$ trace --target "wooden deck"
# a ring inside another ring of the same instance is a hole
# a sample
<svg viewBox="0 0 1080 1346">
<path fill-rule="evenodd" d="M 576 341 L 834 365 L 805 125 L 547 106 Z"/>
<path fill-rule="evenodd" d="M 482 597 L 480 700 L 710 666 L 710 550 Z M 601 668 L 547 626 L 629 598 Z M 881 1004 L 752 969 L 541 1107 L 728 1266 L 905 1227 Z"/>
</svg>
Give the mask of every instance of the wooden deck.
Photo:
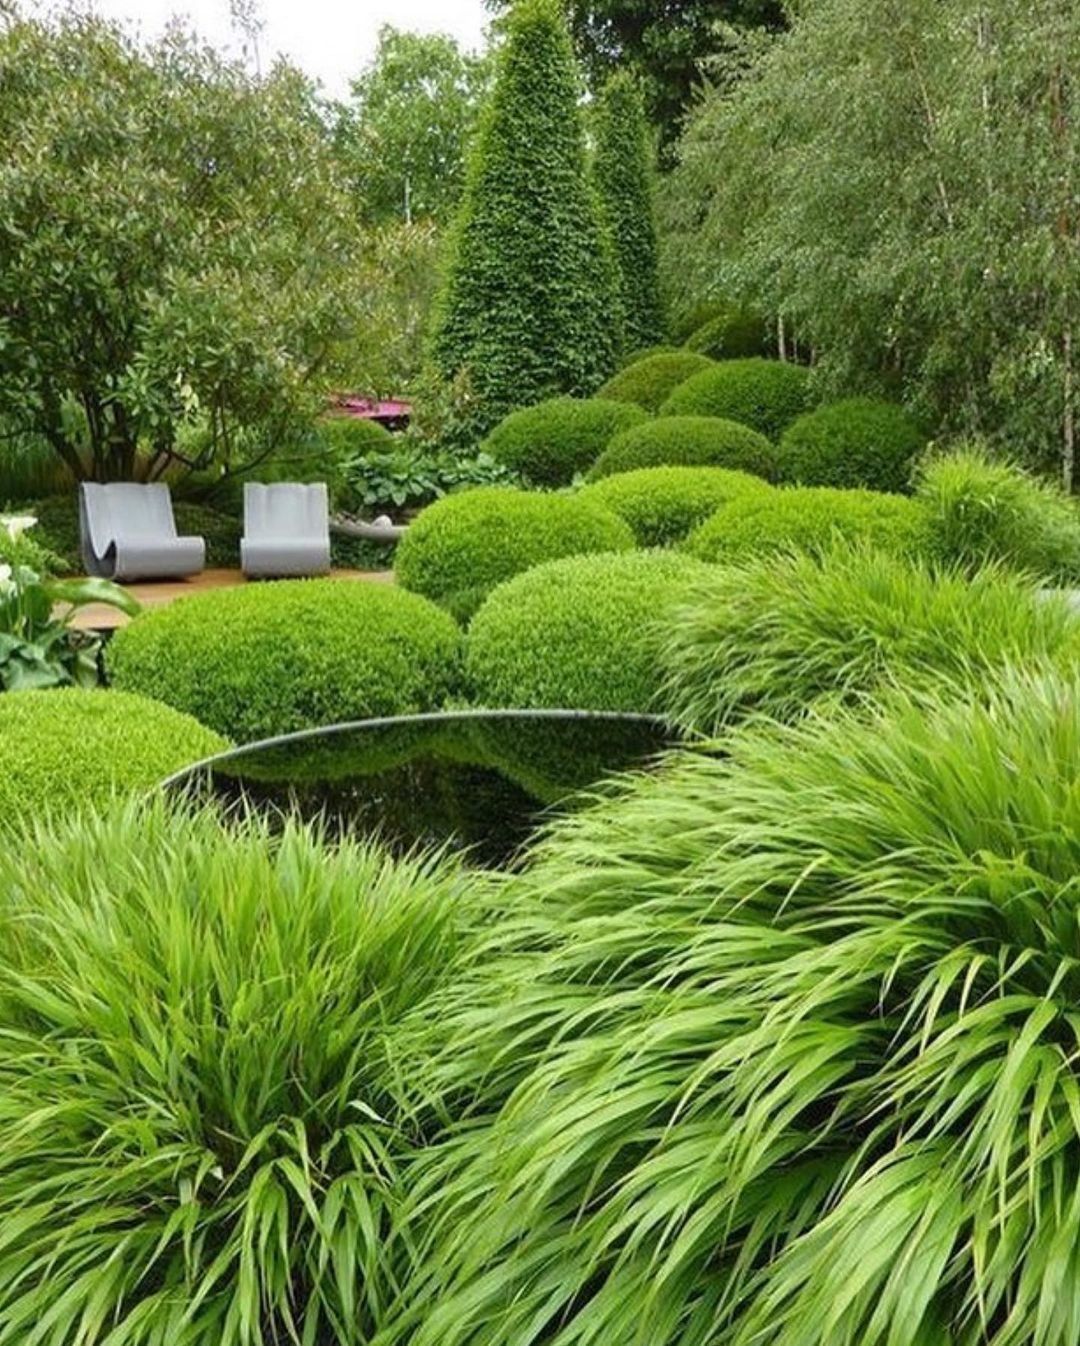
<svg viewBox="0 0 1080 1346">
<path fill-rule="evenodd" d="M 195 578 L 184 581 L 160 581 L 124 585 L 125 590 L 136 598 L 144 610 L 159 608 L 204 592 L 231 588 L 248 583 L 240 570 L 208 569 Z M 130 619 L 122 612 L 103 604 L 92 604 L 80 609 L 76 614 L 72 625 L 77 629 L 100 631 L 112 630 L 126 625 Z M 388 571 L 335 570 L 329 578 L 358 582 L 393 583 L 393 573 Z"/>
</svg>

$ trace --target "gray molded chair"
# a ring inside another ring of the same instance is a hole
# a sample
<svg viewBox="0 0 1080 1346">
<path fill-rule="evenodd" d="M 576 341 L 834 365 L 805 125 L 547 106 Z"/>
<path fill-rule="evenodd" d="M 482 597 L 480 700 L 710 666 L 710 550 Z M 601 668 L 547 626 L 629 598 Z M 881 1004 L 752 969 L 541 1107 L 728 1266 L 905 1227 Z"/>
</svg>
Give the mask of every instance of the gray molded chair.
<svg viewBox="0 0 1080 1346">
<path fill-rule="evenodd" d="M 108 483 L 82 483 L 80 487 L 80 532 L 83 563 L 89 575 L 120 581 L 140 579 L 183 579 L 201 572 L 205 565 L 205 543 L 202 538 L 178 536 L 169 489 L 165 484 Z"/>
<path fill-rule="evenodd" d="M 327 574 L 331 567 L 331 554 L 328 494 L 326 484 L 277 483 L 270 484 L 246 483 L 244 489 L 244 535 L 241 545 L 241 561 L 244 574 L 250 578 L 308 577 Z"/>
</svg>

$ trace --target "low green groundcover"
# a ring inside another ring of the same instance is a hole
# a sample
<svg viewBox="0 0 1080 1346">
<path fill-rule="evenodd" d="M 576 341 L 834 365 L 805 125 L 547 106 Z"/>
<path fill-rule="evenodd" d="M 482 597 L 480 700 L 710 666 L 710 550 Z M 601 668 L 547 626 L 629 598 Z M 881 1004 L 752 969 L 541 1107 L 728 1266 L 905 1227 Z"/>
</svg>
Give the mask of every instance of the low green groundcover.
<svg viewBox="0 0 1080 1346">
<path fill-rule="evenodd" d="M 645 548 L 667 546 L 679 541 L 722 506 L 744 495 L 769 491 L 770 487 L 758 477 L 717 467 L 673 467 L 644 468 L 608 476 L 585 487 L 581 492 L 582 498 L 596 500 L 625 520 L 633 530 L 638 545 Z"/>
</svg>

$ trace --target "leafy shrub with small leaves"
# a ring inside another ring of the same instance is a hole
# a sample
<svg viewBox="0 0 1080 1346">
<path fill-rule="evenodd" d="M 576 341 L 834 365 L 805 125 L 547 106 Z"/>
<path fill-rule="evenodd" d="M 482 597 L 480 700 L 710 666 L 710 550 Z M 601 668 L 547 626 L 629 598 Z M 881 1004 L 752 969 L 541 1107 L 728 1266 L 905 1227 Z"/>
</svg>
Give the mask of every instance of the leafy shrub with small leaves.
<svg viewBox="0 0 1080 1346">
<path fill-rule="evenodd" d="M 691 334 L 685 342 L 686 349 L 706 355 L 715 361 L 773 355 L 774 342 L 768 326 L 760 316 L 746 309 L 731 307 L 714 316 Z"/>
<path fill-rule="evenodd" d="M 461 644 L 458 628 L 444 612 L 420 597 L 384 583 L 322 580 L 274 582 L 200 594 L 166 608 L 147 612 L 117 633 L 107 650 L 107 669 L 118 688 L 154 695 L 241 743 L 339 722 L 437 709 L 459 687 Z"/>
<path fill-rule="evenodd" d="M 635 405 L 617 400 L 557 398 L 510 414 L 489 435 L 481 448 L 493 459 L 535 486 L 554 487 L 567 485 L 594 463 L 615 435 L 648 420 L 647 414 Z"/>
<path fill-rule="evenodd" d="M 658 685 L 655 629 L 677 602 L 688 582 L 706 567 L 669 551 L 565 558 L 539 566 L 497 588 L 476 615 L 470 628 L 466 660 L 467 680 L 473 699 L 486 706 L 583 709 L 645 713 L 655 707 Z"/>
<path fill-rule="evenodd" d="M 471 616 L 494 587 L 522 571 L 549 560 L 586 553 L 630 550 L 634 544 L 633 533 L 625 522 L 600 504 L 569 495 L 540 494 L 493 486 L 451 496 L 426 509 L 410 527 L 397 549 L 395 572 L 400 585 L 451 608 L 460 619 Z"/>
<path fill-rule="evenodd" d="M 936 557 L 945 563 L 973 569 L 993 560 L 1061 584 L 1080 581 L 1080 515 L 1075 502 L 1054 485 L 1034 478 L 1015 465 L 995 459 L 981 446 L 973 445 L 929 461 L 917 479 L 916 497 L 928 515 L 931 546 Z"/>
<path fill-rule="evenodd" d="M 658 355 L 680 354 L 681 348 L 673 345 L 664 344 L 655 345 L 627 352 L 619 362 L 620 370 Z"/>
<path fill-rule="evenodd" d="M 819 559 L 804 553 L 760 556 L 711 568 L 667 626 L 660 659 L 665 677 L 665 708 L 683 725 L 710 736 L 751 713 L 785 720 L 801 715 L 824 696 L 831 703 L 854 702 L 890 687 L 934 686 L 944 681 L 982 683 L 995 668 L 1080 660 L 1080 620 L 1062 597 L 1041 597 L 1029 580 L 994 566 L 966 577 L 955 571 L 942 573 L 926 563 L 860 547 L 841 547 Z"/>
<path fill-rule="evenodd" d="M 776 475 L 776 449 L 764 436 L 743 424 L 717 417 L 687 416 L 683 417 L 662 417 L 617 435 L 587 473 L 591 481 L 615 474 L 652 466 L 711 466 L 748 473 L 769 481 Z"/>
<path fill-rule="evenodd" d="M 675 389 L 692 376 L 710 368 L 714 363 L 705 356 L 682 350 L 647 354 L 637 361 L 626 366 L 610 378 L 601 388 L 598 394 L 600 398 L 631 402 L 650 412 L 657 412 Z"/>
<path fill-rule="evenodd" d="M 663 416 L 712 416 L 726 418 L 751 427 L 775 442 L 792 422 L 811 406 L 810 373 L 805 367 L 783 361 L 755 358 L 711 362 L 709 368 L 689 378 L 675 389 L 660 408 Z"/>
<path fill-rule="evenodd" d="M 112 796 L 147 791 L 182 767 L 228 748 L 227 740 L 181 712 L 148 697 L 111 691 L 67 688 L 44 691 L 13 691 L 0 696 L 0 828 L 7 822 L 34 819 L 46 814 L 98 808 Z"/>
<path fill-rule="evenodd" d="M 684 545 L 687 552 L 709 562 L 724 562 L 752 555 L 787 550 L 803 550 L 819 556 L 837 541 L 862 542 L 899 554 L 920 556 L 927 552 L 928 536 L 926 512 L 910 498 L 865 491 L 802 487 L 787 487 L 766 494 L 742 497 L 720 510 L 691 534 Z"/>
<path fill-rule="evenodd" d="M 594 500 L 616 513 L 630 525 L 639 546 L 645 548 L 667 546 L 679 541 L 722 506 L 748 493 L 767 491 L 772 489 L 759 478 L 746 473 L 710 467 L 675 467 L 646 468 L 614 474 L 585 487 L 580 498 Z"/>
<path fill-rule="evenodd" d="M 901 493 L 909 487 L 913 462 L 928 440 L 918 420 L 897 404 L 866 398 L 855 398 L 823 406 L 800 417 L 786 430 L 780 442 L 779 463 L 782 478 L 802 485 L 859 488 Z"/>
<path fill-rule="evenodd" d="M 160 803 L 31 833 L 19 846 L 0 847 L 0 953 L 6 984 L 0 1002 L 0 1053 L 5 1141 L 0 1159 L 0 1317 L 13 1341 L 183 1343 L 187 1346 L 260 1346 L 274 1340 L 360 1346 L 371 1340 L 404 1262 L 393 1228 L 405 1190 L 402 1165 L 436 1128 L 408 1099 L 398 1043 L 401 1025 L 452 967 L 457 919 L 470 881 L 449 864 L 425 860 L 392 861 L 373 844 L 328 843 L 290 823 L 275 836 L 268 824 L 171 811 Z"/>
</svg>

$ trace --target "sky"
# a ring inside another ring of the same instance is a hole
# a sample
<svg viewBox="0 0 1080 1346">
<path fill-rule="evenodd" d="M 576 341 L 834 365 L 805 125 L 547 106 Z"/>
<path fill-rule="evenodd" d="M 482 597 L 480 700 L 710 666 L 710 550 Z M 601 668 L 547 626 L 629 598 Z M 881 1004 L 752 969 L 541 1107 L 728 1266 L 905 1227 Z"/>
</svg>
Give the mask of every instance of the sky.
<svg viewBox="0 0 1080 1346">
<path fill-rule="evenodd" d="M 479 46 L 488 15 L 481 0 L 255 0 L 256 13 L 265 25 L 260 41 L 260 56 L 265 67 L 279 51 L 312 76 L 319 78 L 330 96 L 343 96 L 351 80 L 374 53 L 379 27 L 388 22 L 401 29 L 452 34 L 467 47 Z M 231 19 L 229 0 L 93 0 L 93 7 L 105 16 L 131 21 L 147 39 L 158 35 L 173 14 L 187 17 L 200 35 L 215 45 L 239 54 Z"/>
</svg>

